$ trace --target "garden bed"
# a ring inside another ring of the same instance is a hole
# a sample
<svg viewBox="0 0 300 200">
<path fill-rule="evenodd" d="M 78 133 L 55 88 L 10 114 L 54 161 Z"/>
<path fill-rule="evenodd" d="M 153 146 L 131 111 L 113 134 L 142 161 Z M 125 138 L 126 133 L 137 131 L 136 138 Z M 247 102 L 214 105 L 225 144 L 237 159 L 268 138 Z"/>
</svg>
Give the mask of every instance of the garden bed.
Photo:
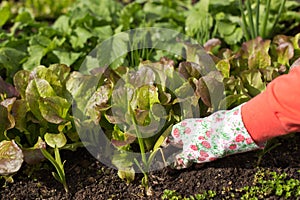
<svg viewBox="0 0 300 200">
<path fill-rule="evenodd" d="M 272 188 L 271 182 L 264 186 L 256 183 L 261 189 L 266 186 L 270 189 L 270 194 L 259 194 L 263 191 L 255 190 L 255 179 L 263 178 L 266 181 L 271 172 L 276 172 L 279 174 L 287 173 L 287 177 L 281 180 L 278 174 L 277 181 L 281 186 L 291 186 L 288 180 L 295 179 L 300 179 L 300 139 L 300 135 L 296 134 L 285 138 L 279 138 L 280 145 L 265 154 L 259 167 L 257 167 L 258 156 L 260 151 L 252 152 L 236 155 L 221 159 L 203 166 L 194 166 L 185 170 L 174 170 L 166 169 L 156 172 L 150 173 L 150 184 L 153 190 L 153 195 L 149 196 L 145 195 L 143 188 L 140 183 L 142 176 L 140 173 L 134 181 L 128 185 L 118 177 L 116 170 L 108 168 L 95 159 L 84 149 L 80 149 L 75 155 L 71 152 L 63 152 L 63 159 L 67 161 L 65 167 L 70 193 L 65 193 L 63 186 L 54 180 L 51 174 L 52 169 L 44 169 L 34 172 L 29 179 L 25 169 L 20 172 L 14 177 L 15 183 L 6 185 L 6 187 L 1 188 L 1 199 L 105 199 L 161 199 L 166 190 L 174 190 L 180 195 L 187 197 L 206 192 L 210 190 L 216 192 L 214 199 L 241 199 L 242 196 L 247 194 L 245 186 L 253 187 L 253 191 L 250 195 L 263 199 L 276 199 L 285 198 L 286 192 L 284 188 L 281 195 L 276 194 L 276 188 Z M 277 186 L 277 191 L 281 187 Z M 296 187 L 292 191 L 296 192 Z"/>
<path fill-rule="evenodd" d="M 290 66 L 300 57 L 300 3 L 295 0 L 265 1 L 173 0 L 138 1 L 126 0 L 111 1 L 77 0 L 68 0 L 58 4 L 53 0 L 33 0 L 15 1 L 11 0 L 0 3 L 0 35 L 0 183 L 0 199 L 187 199 L 295 199 L 300 197 L 300 138 L 298 134 L 272 139 L 263 150 L 234 155 L 203 165 L 196 165 L 184 170 L 174 170 L 167 168 L 147 174 L 154 158 L 166 136 L 170 133 L 172 126 L 184 119 L 194 117 L 205 117 L 218 110 L 231 109 L 249 100 L 265 90 L 268 84 L 278 76 L 289 73 Z M 111 169 L 92 156 L 84 147 L 95 146 L 99 154 L 120 170 Z M 142 161 L 132 160 L 125 152 L 140 153 Z M 102 144 L 99 135 L 108 139 L 109 144 Z M 107 153 L 107 146 L 113 144 L 115 148 Z M 144 170 L 144 174 L 135 172 Z M 97 127 L 101 127 L 102 135 Z M 17 165 L 11 165 L 13 160 Z"/>
</svg>

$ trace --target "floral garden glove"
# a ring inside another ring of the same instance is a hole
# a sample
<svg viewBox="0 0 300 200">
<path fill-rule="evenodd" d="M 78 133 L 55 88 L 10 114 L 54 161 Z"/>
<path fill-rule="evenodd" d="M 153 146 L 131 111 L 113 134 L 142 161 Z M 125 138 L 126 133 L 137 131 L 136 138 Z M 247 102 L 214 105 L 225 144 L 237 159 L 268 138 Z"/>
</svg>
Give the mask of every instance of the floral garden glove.
<svg viewBox="0 0 300 200">
<path fill-rule="evenodd" d="M 262 148 L 254 143 L 254 142 L 244 126 L 241 114 L 241 105 L 231 110 L 219 111 L 205 118 L 196 118 L 186 119 L 174 126 L 172 130 L 171 136 L 168 137 L 167 142 L 174 146 L 180 146 L 183 151 L 175 156 L 175 163 L 173 159 L 171 167 L 179 169 L 188 167 L 193 163 L 200 163 L 209 162 L 231 154 L 240 153 L 257 149 Z"/>
</svg>

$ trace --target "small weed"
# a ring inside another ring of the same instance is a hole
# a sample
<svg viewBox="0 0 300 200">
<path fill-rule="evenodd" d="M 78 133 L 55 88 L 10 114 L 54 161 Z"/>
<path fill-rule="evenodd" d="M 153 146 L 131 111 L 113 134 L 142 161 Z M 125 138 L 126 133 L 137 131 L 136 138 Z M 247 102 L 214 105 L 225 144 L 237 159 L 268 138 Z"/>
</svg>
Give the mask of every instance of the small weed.
<svg viewBox="0 0 300 200">
<path fill-rule="evenodd" d="M 238 189 L 228 188 L 224 188 L 218 195 L 215 191 L 211 190 L 206 191 L 201 194 L 190 195 L 189 197 L 184 197 L 174 190 L 164 190 L 162 197 L 162 199 L 175 200 L 196 200 L 213 199 L 219 195 L 220 195 L 226 199 L 235 199 L 248 200 L 265 199 L 271 197 L 278 197 L 282 199 L 294 199 L 300 196 L 300 180 L 292 178 L 289 178 L 287 173 L 279 173 L 263 169 L 260 169 L 255 175 L 252 184 Z M 300 169 L 296 172 L 300 173 Z"/>
<path fill-rule="evenodd" d="M 189 197 L 183 197 L 180 195 L 174 190 L 164 190 L 164 194 L 162 195 L 162 199 L 175 200 L 200 200 L 211 199 L 216 196 L 216 192 L 211 190 L 206 191 L 201 194 L 190 195 Z"/>
<path fill-rule="evenodd" d="M 262 199 L 267 197 L 273 195 L 286 199 L 294 197 L 299 197 L 300 195 L 300 180 L 296 179 L 291 178 L 291 180 L 286 173 L 278 174 L 277 172 L 273 172 L 261 170 L 256 173 L 254 178 L 253 185 L 249 187 L 249 186 L 240 189 L 240 192 L 245 192 L 245 194 L 240 198 L 243 199 Z"/>
<path fill-rule="evenodd" d="M 258 156 L 257 165 L 258 167 L 261 163 L 263 156 L 268 153 L 272 150 L 276 148 L 276 147 L 281 145 L 281 142 L 280 144 L 276 138 L 275 139 L 269 140 L 266 144 L 264 149 L 258 152 Z"/>
</svg>

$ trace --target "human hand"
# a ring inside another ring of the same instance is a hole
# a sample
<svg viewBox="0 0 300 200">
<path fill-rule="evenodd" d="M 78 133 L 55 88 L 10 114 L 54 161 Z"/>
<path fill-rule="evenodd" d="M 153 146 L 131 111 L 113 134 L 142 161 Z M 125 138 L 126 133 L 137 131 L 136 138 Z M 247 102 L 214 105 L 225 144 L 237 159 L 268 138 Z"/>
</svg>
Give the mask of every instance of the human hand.
<svg viewBox="0 0 300 200">
<path fill-rule="evenodd" d="M 178 169 L 189 167 L 192 163 L 203 163 L 213 161 L 228 155 L 249 151 L 262 148 L 255 144 L 251 137 L 244 126 L 241 114 L 241 105 L 231 110 L 219 111 L 207 117 L 203 118 L 196 118 L 186 119 L 175 125 L 174 125 L 170 136 L 167 138 L 166 143 L 182 148 L 183 151 L 171 157 L 174 159 L 168 162 L 172 162 L 171 167 Z"/>
</svg>

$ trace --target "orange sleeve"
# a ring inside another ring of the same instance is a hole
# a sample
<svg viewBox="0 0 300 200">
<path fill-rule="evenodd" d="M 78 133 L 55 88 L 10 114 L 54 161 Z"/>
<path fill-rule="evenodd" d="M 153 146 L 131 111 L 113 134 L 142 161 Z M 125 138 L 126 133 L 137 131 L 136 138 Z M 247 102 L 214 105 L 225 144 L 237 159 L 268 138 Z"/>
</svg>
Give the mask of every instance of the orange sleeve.
<svg viewBox="0 0 300 200">
<path fill-rule="evenodd" d="M 283 135 L 287 134 L 291 132 L 300 132 L 300 67 L 296 67 L 291 70 L 289 74 L 283 75 L 278 77 L 268 84 L 266 91 L 263 92 L 252 99 L 242 106 L 242 115 L 243 121 L 245 126 L 252 138 L 256 143 L 262 143 L 274 137 Z"/>
</svg>

